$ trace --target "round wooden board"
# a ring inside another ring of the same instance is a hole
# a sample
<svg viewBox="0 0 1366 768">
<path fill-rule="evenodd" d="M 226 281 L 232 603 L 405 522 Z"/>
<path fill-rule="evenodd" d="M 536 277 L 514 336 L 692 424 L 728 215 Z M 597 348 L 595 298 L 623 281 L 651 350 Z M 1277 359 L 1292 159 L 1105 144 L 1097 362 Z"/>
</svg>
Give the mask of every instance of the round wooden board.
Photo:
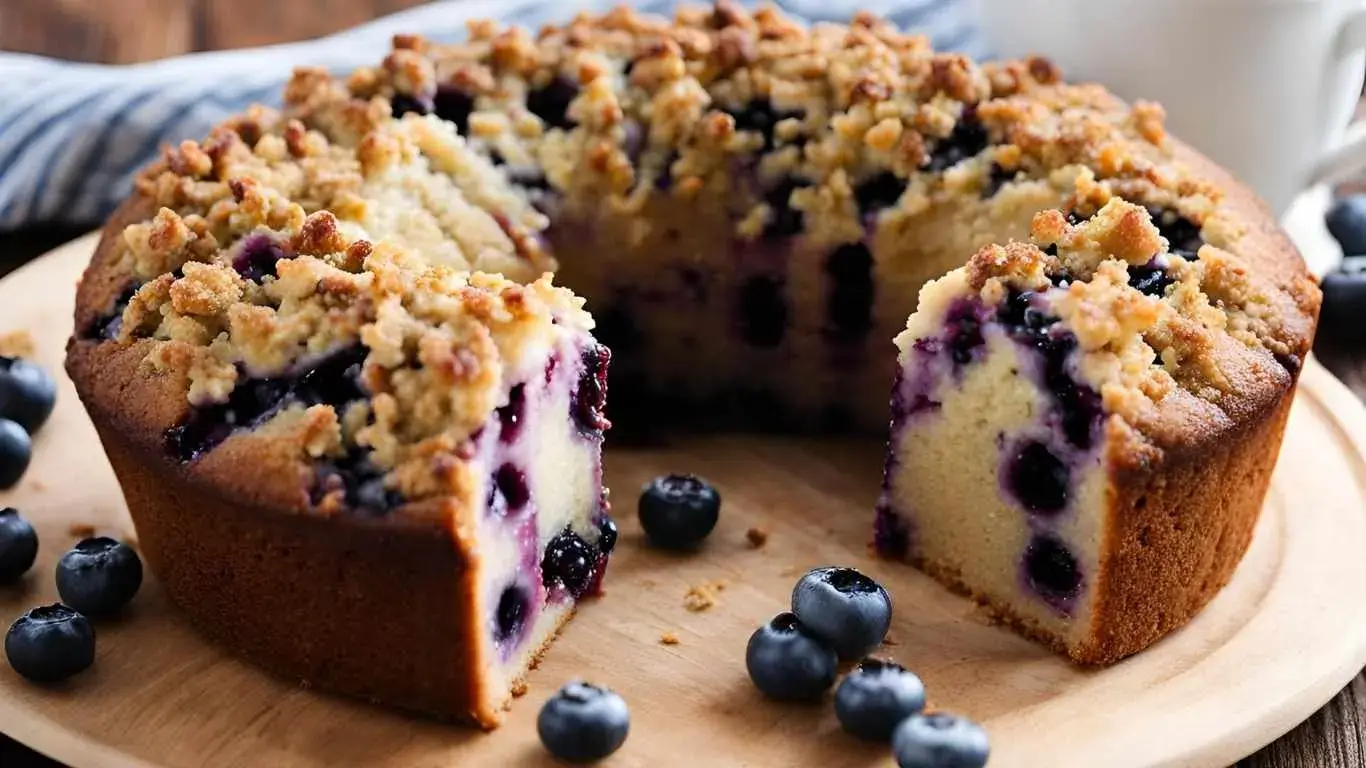
<svg viewBox="0 0 1366 768">
<path fill-rule="evenodd" d="M 490 734 L 414 720 L 379 708 L 319 695 L 265 675 L 203 642 L 170 611 L 154 580 L 149 580 L 126 619 L 100 626 L 97 665 L 63 688 L 28 686 L 6 666 L 0 669 L 0 731 L 73 766 L 425 766 L 538 764 L 545 760 L 533 727 L 540 704 L 558 686 L 577 675 L 616 688 L 632 705 L 633 733 L 610 765 L 890 765 L 886 749 L 861 745 L 840 733 L 830 706 L 781 706 L 761 700 L 742 668 L 745 643 L 754 627 L 786 607 L 792 583 L 806 567 L 830 563 L 857 565 L 883 582 L 895 596 L 896 618 L 885 652 L 923 676 L 935 707 L 967 713 L 987 725 L 993 744 L 992 766 L 1222 766 L 1250 753 L 1312 714 L 1366 664 L 1366 560 L 1359 551 L 1366 538 L 1366 411 L 1323 367 L 1311 360 L 1303 377 L 1277 473 L 1252 547 L 1232 582 L 1196 621 L 1146 652 L 1110 669 L 1085 671 L 983 620 L 974 607 L 908 567 L 869 558 L 866 548 L 883 447 L 876 443 L 717 436 L 655 450 L 609 450 L 608 479 L 618 492 L 622 540 L 606 582 L 607 598 L 586 604 L 551 650 L 502 729 Z M 0 593 L 0 619 L 6 624 L 29 606 L 54 601 L 53 566 L 84 524 L 119 537 L 133 535 L 118 486 L 68 380 L 62 377 L 58 410 L 36 441 L 35 463 L 18 490 L 0 494 L 0 506 L 17 505 L 36 522 L 42 543 L 38 564 L 21 587 Z M 74 285 L 94 242 L 85 237 L 0 281 L 0 332 L 27 328 L 36 338 L 38 361 L 60 374 Z M 725 499 L 722 521 L 701 553 L 677 558 L 646 549 L 631 510 L 634 492 L 648 477 L 670 470 L 696 471 L 714 480 Z M 711 609 L 690 613 L 683 600 L 690 586 L 723 585 Z M 752 526 L 768 532 L 766 545 L 752 549 L 745 534 Z M 666 632 L 677 636 L 677 646 L 659 642 Z"/>
</svg>

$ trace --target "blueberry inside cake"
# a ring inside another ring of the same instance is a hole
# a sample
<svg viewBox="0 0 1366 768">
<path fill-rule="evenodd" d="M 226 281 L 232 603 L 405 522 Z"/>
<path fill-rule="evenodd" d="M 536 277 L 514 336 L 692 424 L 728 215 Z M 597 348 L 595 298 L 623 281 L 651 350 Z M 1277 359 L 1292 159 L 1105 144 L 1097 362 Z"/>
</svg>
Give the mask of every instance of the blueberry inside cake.
<svg viewBox="0 0 1366 768">
<path fill-rule="evenodd" d="M 622 9 L 531 32 L 482 21 L 456 46 L 400 35 L 381 64 L 342 77 L 303 67 L 285 88 L 283 109 L 251 108 L 205 138 L 167 149 L 112 220 L 80 286 L 67 366 L 117 471 L 149 561 L 170 597 L 206 634 L 257 663 L 320 688 L 494 727 L 519 680 L 583 596 L 597 593 L 616 537 L 600 463 L 607 426 L 720 426 L 887 434 L 890 384 L 892 440 L 871 539 L 879 555 L 907 559 L 1081 662 L 1109 662 L 1141 649 L 1191 617 L 1229 577 L 1251 535 L 1318 308 L 1318 289 L 1264 207 L 1226 174 L 1165 133 L 1160 106 L 1123 103 L 1097 86 L 1067 84 L 1045 59 L 977 64 L 863 13 L 846 25 L 800 25 L 770 7 L 751 12 L 725 0 L 661 19 Z"/>
</svg>

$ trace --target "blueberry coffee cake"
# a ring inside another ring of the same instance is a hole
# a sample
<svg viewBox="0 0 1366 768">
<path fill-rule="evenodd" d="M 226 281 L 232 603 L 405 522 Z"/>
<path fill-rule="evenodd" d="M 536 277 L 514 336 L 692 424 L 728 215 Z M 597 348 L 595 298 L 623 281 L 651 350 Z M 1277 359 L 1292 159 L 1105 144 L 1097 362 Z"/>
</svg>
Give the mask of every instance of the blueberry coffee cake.
<svg viewBox="0 0 1366 768">
<path fill-rule="evenodd" d="M 1317 312 L 1319 292 L 1268 211 L 1228 175 L 1165 133 L 1157 104 L 1125 104 L 1097 86 L 1066 84 L 1046 59 L 977 64 L 861 13 L 847 25 L 802 26 L 769 7 L 751 12 L 725 0 L 661 19 L 622 9 L 534 32 L 480 21 L 457 46 L 401 35 L 381 64 L 340 78 L 315 68 L 296 71 L 279 111 L 258 107 L 163 155 L 110 223 L 81 285 L 68 366 L 122 484 L 149 562 L 171 599 L 213 638 L 267 667 L 322 688 L 494 726 L 513 686 L 581 597 L 595 591 L 617 534 L 608 517 L 599 450 L 609 420 L 886 433 L 891 382 L 893 439 L 873 537 L 881 555 L 908 559 L 1082 662 L 1108 662 L 1141 649 L 1191 617 L 1231 575 L 1255 522 Z M 614 403 L 605 412 L 609 359 Z"/>
</svg>

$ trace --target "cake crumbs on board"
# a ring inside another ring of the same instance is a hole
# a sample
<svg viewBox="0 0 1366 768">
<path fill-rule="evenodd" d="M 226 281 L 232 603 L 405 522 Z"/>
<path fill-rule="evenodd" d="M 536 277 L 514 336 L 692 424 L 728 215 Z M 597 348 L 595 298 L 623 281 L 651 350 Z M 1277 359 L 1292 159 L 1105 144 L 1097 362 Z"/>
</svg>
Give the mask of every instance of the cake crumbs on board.
<svg viewBox="0 0 1366 768">
<path fill-rule="evenodd" d="M 73 523 L 69 525 L 67 530 L 69 535 L 74 538 L 81 539 L 90 538 L 96 536 L 96 526 L 86 523 Z"/>
<path fill-rule="evenodd" d="M 660 635 L 659 642 L 661 645 L 672 646 L 680 644 L 680 639 L 674 632 L 665 632 Z"/>
<path fill-rule="evenodd" d="M 25 329 L 0 333 L 0 356 L 11 357 L 31 358 L 35 353 L 36 345 L 31 333 Z"/>
<path fill-rule="evenodd" d="M 722 580 L 714 580 L 690 587 L 683 597 L 683 605 L 689 612 L 701 612 L 713 608 L 719 602 L 719 593 L 726 588 L 726 582 Z"/>
<path fill-rule="evenodd" d="M 769 533 L 766 528 L 758 527 L 751 527 L 746 532 L 746 539 L 750 547 L 754 549 L 762 548 L 766 544 L 769 537 Z"/>
</svg>

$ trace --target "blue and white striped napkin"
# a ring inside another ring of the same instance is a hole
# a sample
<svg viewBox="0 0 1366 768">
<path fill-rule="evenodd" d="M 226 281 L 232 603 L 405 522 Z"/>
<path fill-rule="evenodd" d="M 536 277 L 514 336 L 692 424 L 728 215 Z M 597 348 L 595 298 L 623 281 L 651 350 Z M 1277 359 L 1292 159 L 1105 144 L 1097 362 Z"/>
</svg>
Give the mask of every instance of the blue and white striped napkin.
<svg viewBox="0 0 1366 768">
<path fill-rule="evenodd" d="M 37 56 L 0 53 L 0 232 L 38 223 L 92 224 L 104 217 L 128 194 L 136 171 L 155 157 L 161 145 L 204 136 L 213 125 L 254 102 L 279 105 L 281 87 L 296 65 L 323 66 L 340 73 L 380 61 L 396 32 L 417 32 L 444 42 L 463 36 L 467 19 L 494 18 L 534 28 L 548 22 L 563 21 L 582 10 L 601 12 L 620 4 L 622 0 L 445 0 L 391 15 L 352 30 L 313 41 L 246 50 L 196 54 L 138 65 L 110 66 L 71 63 Z M 858 7 L 880 13 L 903 27 L 928 34 L 938 48 L 982 56 L 985 48 L 964 2 L 955 0 L 779 0 L 788 12 L 811 21 L 848 19 Z M 674 0 L 647 0 L 635 3 L 643 11 L 669 14 Z"/>
</svg>

